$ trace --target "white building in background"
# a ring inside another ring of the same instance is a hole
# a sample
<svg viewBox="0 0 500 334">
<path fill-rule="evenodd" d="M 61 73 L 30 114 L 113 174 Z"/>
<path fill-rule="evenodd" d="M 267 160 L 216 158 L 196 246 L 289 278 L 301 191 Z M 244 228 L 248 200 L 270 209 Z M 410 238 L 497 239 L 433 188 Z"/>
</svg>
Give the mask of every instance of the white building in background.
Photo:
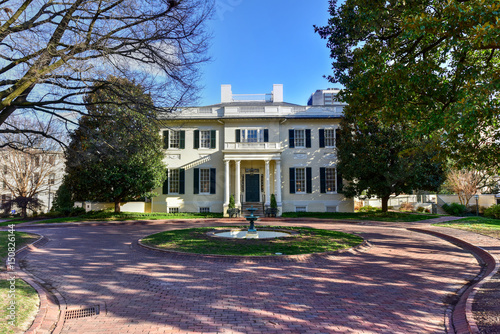
<svg viewBox="0 0 500 334">
<path fill-rule="evenodd" d="M 273 91 L 269 94 L 236 95 L 232 93 L 231 85 L 221 85 L 221 103 L 204 107 L 186 108 L 170 114 L 165 114 L 162 123 L 162 135 L 164 140 L 165 162 L 168 168 L 168 178 L 162 188 L 156 190 L 160 195 L 152 199 L 151 212 L 226 212 L 232 195 L 238 208 L 244 209 L 252 205 L 258 208 L 270 207 L 271 193 L 275 196 L 280 212 L 352 212 L 354 208 L 353 199 L 347 199 L 337 191 L 342 187 L 342 181 L 336 170 L 336 131 L 343 113 L 343 104 L 334 100 L 338 90 L 318 90 L 311 97 L 308 104 L 304 106 L 283 102 L 283 85 L 273 85 Z"/>
</svg>

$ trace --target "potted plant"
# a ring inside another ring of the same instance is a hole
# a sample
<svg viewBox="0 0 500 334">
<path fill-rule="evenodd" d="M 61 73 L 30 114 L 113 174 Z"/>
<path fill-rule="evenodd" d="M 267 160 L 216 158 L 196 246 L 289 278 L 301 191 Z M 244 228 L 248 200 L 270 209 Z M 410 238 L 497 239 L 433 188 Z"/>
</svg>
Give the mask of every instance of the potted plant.
<svg viewBox="0 0 500 334">
<path fill-rule="evenodd" d="M 231 195 L 229 201 L 228 209 L 227 212 L 230 218 L 231 217 L 236 217 L 239 215 L 239 211 L 236 207 L 235 209 L 235 200 L 233 195 Z"/>
<path fill-rule="evenodd" d="M 276 199 L 274 194 L 271 194 L 270 203 L 270 209 L 269 207 L 266 211 L 267 216 L 277 217 L 278 208 Z"/>
</svg>

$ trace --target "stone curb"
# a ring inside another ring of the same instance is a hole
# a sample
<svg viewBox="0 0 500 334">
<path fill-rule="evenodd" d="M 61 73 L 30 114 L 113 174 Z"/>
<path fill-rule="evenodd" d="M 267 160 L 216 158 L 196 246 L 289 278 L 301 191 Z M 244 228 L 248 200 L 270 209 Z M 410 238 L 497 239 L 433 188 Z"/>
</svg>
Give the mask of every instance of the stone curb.
<svg viewBox="0 0 500 334">
<path fill-rule="evenodd" d="M 471 282 L 471 284 L 465 286 L 459 290 L 460 298 L 452 312 L 450 321 L 456 333 L 462 333 L 479 334 L 480 332 L 476 322 L 473 316 L 472 307 L 475 296 L 480 287 L 496 274 L 500 268 L 500 263 L 496 257 L 486 250 L 478 246 L 476 246 L 464 240 L 439 232 L 422 228 L 407 228 L 407 230 L 422 233 L 430 234 L 448 241 L 455 244 L 471 253 L 482 261 L 486 266 Z"/>
<path fill-rule="evenodd" d="M 40 303 L 38 311 L 36 316 L 28 330 L 24 334 L 28 334 L 54 333 L 56 328 L 58 327 L 62 328 L 60 307 L 62 298 L 58 292 L 54 290 L 50 294 L 43 286 L 43 282 L 22 269 L 19 264 L 19 261 L 25 257 L 30 252 L 38 248 L 35 246 L 38 244 L 48 242 L 47 238 L 36 233 L 30 233 L 41 236 L 32 243 L 24 246 L 16 251 L 16 261 L 15 268 L 18 275 L 16 275 L 35 289 L 39 297 Z"/>
</svg>

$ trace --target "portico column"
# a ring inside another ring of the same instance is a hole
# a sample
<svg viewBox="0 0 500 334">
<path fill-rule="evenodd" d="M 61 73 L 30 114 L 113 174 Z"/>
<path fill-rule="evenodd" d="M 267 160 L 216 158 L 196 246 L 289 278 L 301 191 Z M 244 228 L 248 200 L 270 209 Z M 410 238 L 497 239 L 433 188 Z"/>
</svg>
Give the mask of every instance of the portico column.
<svg viewBox="0 0 500 334">
<path fill-rule="evenodd" d="M 235 206 L 238 208 L 242 207 L 241 206 L 241 200 L 240 202 L 241 194 L 240 167 L 241 160 L 236 160 L 235 163 L 236 163 L 235 176 L 235 185 L 236 189 L 235 194 Z"/>
<path fill-rule="evenodd" d="M 270 171 L 269 166 L 270 162 L 271 161 L 267 160 L 265 162 L 265 206 L 269 206 L 270 204 Z"/>
<path fill-rule="evenodd" d="M 229 166 L 230 160 L 224 160 L 225 164 L 225 184 L 224 201 L 224 205 L 226 208 L 229 204 L 230 192 L 230 176 L 229 178 L 230 172 L 230 168 Z"/>
<path fill-rule="evenodd" d="M 281 206 L 282 199 L 281 198 L 281 162 L 280 160 L 276 160 L 275 163 L 276 163 L 275 180 L 275 191 L 276 201 L 278 206 Z"/>
</svg>

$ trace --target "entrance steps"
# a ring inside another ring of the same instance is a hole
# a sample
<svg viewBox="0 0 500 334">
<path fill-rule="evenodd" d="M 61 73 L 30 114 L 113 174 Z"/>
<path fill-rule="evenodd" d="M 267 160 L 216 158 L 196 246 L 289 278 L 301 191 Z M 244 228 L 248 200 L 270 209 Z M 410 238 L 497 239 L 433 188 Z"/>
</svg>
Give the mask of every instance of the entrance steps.
<svg viewBox="0 0 500 334">
<path fill-rule="evenodd" d="M 264 203 L 262 202 L 244 202 L 246 203 L 242 203 L 241 216 L 244 217 L 250 215 L 250 212 L 246 210 L 253 206 L 253 208 L 257 209 L 254 213 L 254 215 L 259 217 L 263 217 L 265 216 L 264 211 Z"/>
</svg>

